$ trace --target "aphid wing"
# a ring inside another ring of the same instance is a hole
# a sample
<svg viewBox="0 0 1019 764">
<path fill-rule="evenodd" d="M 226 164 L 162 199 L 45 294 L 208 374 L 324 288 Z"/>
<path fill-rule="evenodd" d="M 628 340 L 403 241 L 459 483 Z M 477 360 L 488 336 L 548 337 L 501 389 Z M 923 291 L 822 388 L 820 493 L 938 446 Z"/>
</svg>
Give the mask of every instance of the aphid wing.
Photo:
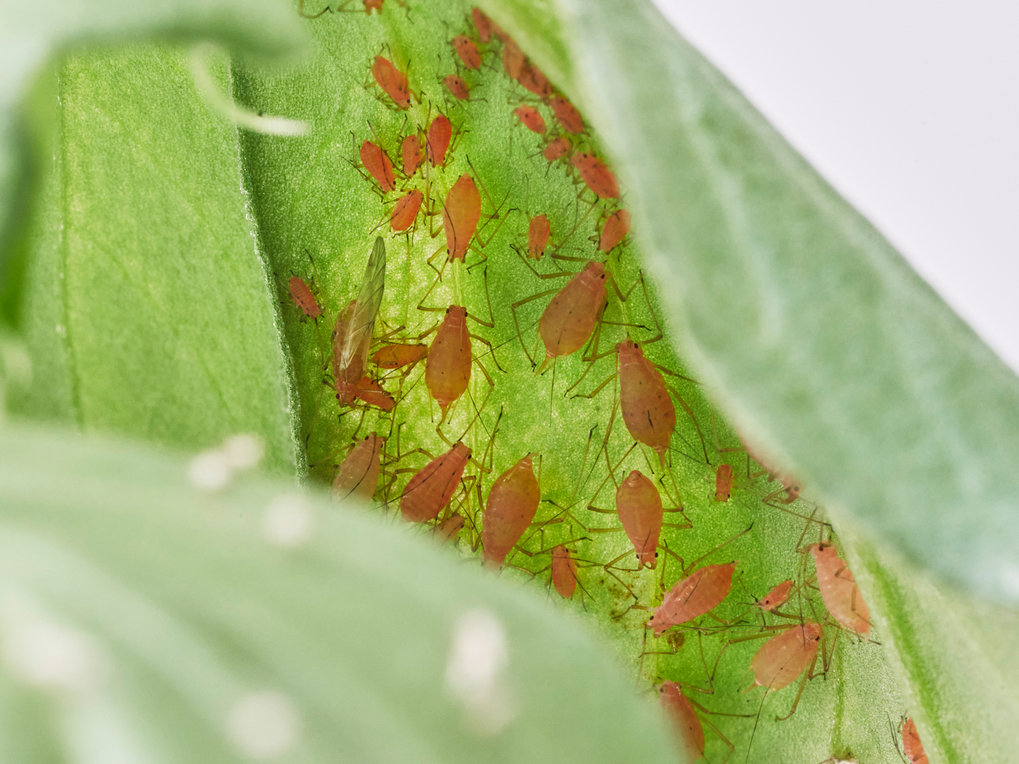
<svg viewBox="0 0 1019 764">
<path fill-rule="evenodd" d="M 336 338 L 335 347 L 337 366 L 341 369 L 347 369 L 360 351 L 371 339 L 375 320 L 381 305 L 384 290 L 386 259 L 385 245 L 382 238 L 378 236 L 366 268 L 364 278 L 347 327 L 345 336 Z M 365 367 L 368 353 L 364 353 Z"/>
</svg>

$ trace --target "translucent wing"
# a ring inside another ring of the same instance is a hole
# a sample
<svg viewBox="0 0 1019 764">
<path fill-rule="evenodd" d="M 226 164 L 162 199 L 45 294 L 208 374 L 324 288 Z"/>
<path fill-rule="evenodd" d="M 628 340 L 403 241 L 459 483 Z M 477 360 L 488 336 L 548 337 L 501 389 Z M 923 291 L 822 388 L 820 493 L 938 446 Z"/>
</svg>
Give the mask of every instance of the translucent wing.
<svg viewBox="0 0 1019 764">
<path fill-rule="evenodd" d="M 375 320 L 380 307 L 384 290 L 386 259 L 384 240 L 379 236 L 376 241 L 366 267 L 365 273 L 358 296 L 340 315 L 334 332 L 333 341 L 334 358 L 338 368 L 346 371 L 355 360 L 360 360 L 362 368 L 357 370 L 359 376 L 363 374 L 367 361 L 367 350 L 371 341 Z"/>
</svg>

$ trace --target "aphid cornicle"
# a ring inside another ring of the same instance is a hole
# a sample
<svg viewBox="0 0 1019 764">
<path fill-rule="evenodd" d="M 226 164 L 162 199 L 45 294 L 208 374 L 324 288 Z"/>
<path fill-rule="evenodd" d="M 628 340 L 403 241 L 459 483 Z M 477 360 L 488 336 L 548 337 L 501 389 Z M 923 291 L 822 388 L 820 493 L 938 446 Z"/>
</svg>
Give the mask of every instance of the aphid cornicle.
<svg viewBox="0 0 1019 764">
<path fill-rule="evenodd" d="M 392 191 L 395 187 L 395 180 L 391 161 L 383 149 L 377 145 L 367 140 L 362 143 L 359 154 L 362 164 L 376 181 L 384 192 Z"/>
<path fill-rule="evenodd" d="M 677 738 L 686 755 L 685 760 L 690 761 L 697 761 L 704 754 L 705 746 L 705 737 L 702 725 L 691 702 L 682 692 L 679 685 L 672 681 L 665 681 L 659 689 L 661 706 L 671 722 Z"/>
<path fill-rule="evenodd" d="M 676 426 L 675 408 L 661 374 L 645 357 L 639 345 L 629 339 L 616 345 L 620 391 L 620 404 L 625 425 L 633 438 L 655 450 L 663 460 Z"/>
<path fill-rule="evenodd" d="M 409 109 L 411 102 L 407 76 L 398 70 L 392 62 L 381 56 L 375 56 L 372 71 L 375 81 L 379 86 L 392 100 L 399 109 L 404 110 Z"/>
<path fill-rule="evenodd" d="M 466 323 L 467 310 L 460 306 L 449 306 L 428 350 L 425 369 L 425 381 L 429 392 L 439 405 L 444 419 L 449 406 L 463 395 L 469 383 L 472 359 L 472 353 L 470 337 Z"/>
<path fill-rule="evenodd" d="M 663 522 L 664 512 L 660 494 L 652 482 L 638 470 L 633 470 L 620 485 L 616 493 L 616 508 L 623 528 L 634 547 L 640 565 L 655 568 L 658 543 Z"/>
<path fill-rule="evenodd" d="M 501 564 L 529 526 L 535 516 L 540 498 L 538 479 L 534 476 L 532 454 L 528 454 L 497 478 L 491 487 L 482 519 L 482 537 L 483 557 L 486 562 L 497 566 Z"/>
<path fill-rule="evenodd" d="M 671 627 L 685 623 L 707 613 L 723 601 L 730 592 L 732 577 L 736 567 L 734 563 L 707 566 L 676 582 L 663 599 L 662 603 L 655 611 L 647 625 L 653 629 L 657 637 Z"/>
<path fill-rule="evenodd" d="M 868 609 L 854 578 L 845 561 L 838 557 L 836 548 L 831 545 L 813 544 L 809 550 L 815 562 L 818 584 L 825 606 L 838 623 L 844 627 L 860 634 L 867 634 L 870 629 Z"/>
<path fill-rule="evenodd" d="M 331 338 L 333 360 L 334 384 L 337 391 L 337 398 L 341 405 L 351 405 L 358 396 L 358 388 L 365 374 L 375 320 L 381 304 L 385 280 L 386 254 L 384 241 L 380 236 L 375 242 L 358 295 L 338 316 Z"/>
<path fill-rule="evenodd" d="M 541 370 L 554 358 L 572 353 L 584 346 L 590 337 L 606 302 L 606 275 L 603 264 L 590 260 L 580 273 L 573 277 L 552 299 L 540 318 L 539 332 L 546 349 L 546 358 L 541 366 Z"/>
<path fill-rule="evenodd" d="M 401 495 L 400 505 L 401 513 L 404 519 L 413 522 L 424 522 L 434 519 L 448 505 L 460 482 L 472 451 L 462 443 L 458 442 L 447 452 L 434 459 L 411 478 Z"/>
<path fill-rule="evenodd" d="M 342 499 L 352 495 L 371 501 L 377 488 L 381 467 L 381 451 L 384 439 L 373 433 L 357 443 L 342 461 L 332 486 L 332 496 Z"/>
<path fill-rule="evenodd" d="M 771 638 L 764 643 L 751 660 L 751 666 L 754 676 L 754 685 L 765 687 L 770 690 L 779 690 L 794 682 L 814 661 L 820 642 L 822 630 L 819 624 L 808 622 L 788 629 Z"/>
<path fill-rule="evenodd" d="M 443 224 L 446 238 L 448 258 L 450 261 L 458 259 L 464 260 L 468 249 L 476 231 L 481 215 L 481 196 L 471 176 L 466 173 L 460 176 L 447 195 L 443 208 Z"/>
<path fill-rule="evenodd" d="M 578 583 L 576 563 L 565 545 L 559 544 L 552 549 L 551 578 L 553 586 L 562 597 L 567 599 L 572 598 Z"/>
</svg>

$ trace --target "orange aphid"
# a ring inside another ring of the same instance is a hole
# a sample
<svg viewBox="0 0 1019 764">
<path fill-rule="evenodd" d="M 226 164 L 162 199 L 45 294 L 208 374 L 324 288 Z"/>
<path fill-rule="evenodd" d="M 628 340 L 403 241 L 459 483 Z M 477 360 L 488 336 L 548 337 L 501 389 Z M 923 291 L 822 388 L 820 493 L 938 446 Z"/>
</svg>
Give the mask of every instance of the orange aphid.
<svg viewBox="0 0 1019 764">
<path fill-rule="evenodd" d="M 529 526 L 535 516 L 540 498 L 539 484 L 533 470 L 532 457 L 529 453 L 496 479 L 489 493 L 482 520 L 482 535 L 483 557 L 487 563 L 499 566 Z"/>
<path fill-rule="evenodd" d="M 514 113 L 525 127 L 538 134 L 542 134 L 546 131 L 546 127 L 544 119 L 538 111 L 532 107 L 524 105 L 514 110 Z"/>
<path fill-rule="evenodd" d="M 829 545 L 815 544 L 808 548 L 814 559 L 817 572 L 818 584 L 825 606 L 838 623 L 844 627 L 860 634 L 867 634 L 870 629 L 868 609 L 854 578 L 845 561 L 838 557 L 836 547 Z"/>
<path fill-rule="evenodd" d="M 550 234 L 550 224 L 546 214 L 541 214 L 533 217 L 530 221 L 528 232 L 528 256 L 535 259 L 540 259 L 544 253 Z"/>
<path fill-rule="evenodd" d="M 676 582 L 663 599 L 662 603 L 655 611 L 648 623 L 657 637 L 669 628 L 688 622 L 708 612 L 722 602 L 729 593 L 736 563 L 707 566 Z"/>
<path fill-rule="evenodd" d="M 445 542 L 452 542 L 457 538 L 464 525 L 464 516 L 457 514 L 452 514 L 435 527 L 433 532 L 436 537 Z"/>
<path fill-rule="evenodd" d="M 466 83 L 461 77 L 454 75 L 448 75 L 443 79 L 443 83 L 452 95 L 459 100 L 469 100 L 469 89 Z"/>
<path fill-rule="evenodd" d="M 466 35 L 459 35 L 453 38 L 452 43 L 462 63 L 468 68 L 474 70 L 480 69 L 481 61 L 480 54 L 475 44 Z"/>
<path fill-rule="evenodd" d="M 407 230 L 414 222 L 418 214 L 423 198 L 422 192 L 416 189 L 409 192 L 398 200 L 391 214 L 391 229 L 395 232 L 401 232 Z"/>
<path fill-rule="evenodd" d="M 637 470 L 633 470 L 620 485 L 616 493 L 616 508 L 624 530 L 633 545 L 640 564 L 652 568 L 656 566 L 657 548 L 663 521 L 663 504 L 658 490 L 650 480 Z"/>
<path fill-rule="evenodd" d="M 401 513 L 405 520 L 413 522 L 424 522 L 434 519 L 449 503 L 459 484 L 471 453 L 468 447 L 458 442 L 449 451 L 434 459 L 413 476 L 402 493 L 400 503 Z"/>
<path fill-rule="evenodd" d="M 623 418 L 627 428 L 633 438 L 655 450 L 663 459 L 676 425 L 675 409 L 661 374 L 645 357 L 638 344 L 629 339 L 616 345 L 620 384 L 620 399 Z"/>
<path fill-rule="evenodd" d="M 701 723 L 690 700 L 682 693 L 678 684 L 671 681 L 665 681 L 659 691 L 661 705 L 671 723 L 681 747 L 686 754 L 684 761 L 696 761 L 704 754 L 705 746 L 705 737 Z"/>
<path fill-rule="evenodd" d="M 526 61 L 525 57 L 517 44 L 507 36 L 504 46 L 503 59 L 504 70 L 509 77 L 515 80 L 519 78 L 524 68 Z"/>
<path fill-rule="evenodd" d="M 768 612 L 772 612 L 782 605 L 788 600 L 794 585 L 793 580 L 786 580 L 773 587 L 766 596 L 757 602 L 757 607 Z"/>
<path fill-rule="evenodd" d="M 471 176 L 465 173 L 456 182 L 447 195 L 443 209 L 443 223 L 446 236 L 448 260 L 465 259 L 466 253 L 477 227 L 481 213 L 481 196 Z"/>
<path fill-rule="evenodd" d="M 392 411 L 396 404 L 395 399 L 376 381 L 367 376 L 363 376 L 358 382 L 354 388 L 353 393 L 355 397 L 363 402 L 377 407 L 385 411 Z"/>
<path fill-rule="evenodd" d="M 473 23 L 478 32 L 481 41 L 486 43 L 490 42 L 494 26 L 491 20 L 477 7 L 471 8 L 471 15 Z"/>
<path fill-rule="evenodd" d="M 564 130 L 571 133 L 581 133 L 584 129 L 584 125 L 583 120 L 579 112 L 573 104 L 565 98 L 561 96 L 556 96 L 549 99 L 549 104 L 557 120 Z"/>
<path fill-rule="evenodd" d="M 531 61 L 525 58 L 519 74 L 515 79 L 526 89 L 544 99 L 551 94 L 552 90 L 551 86 L 547 78 L 541 70 Z"/>
<path fill-rule="evenodd" d="M 395 187 L 395 180 L 391 161 L 381 147 L 369 141 L 364 141 L 360 149 L 360 159 L 365 168 L 385 192 L 392 191 Z"/>
<path fill-rule="evenodd" d="M 733 479 L 733 470 L 730 464 L 721 464 L 716 471 L 716 487 L 715 500 L 721 502 L 729 501 Z"/>
<path fill-rule="evenodd" d="M 771 690 L 779 690 L 794 682 L 814 661 L 820 641 L 822 629 L 818 624 L 809 622 L 791 628 L 782 632 L 764 643 L 751 660 L 751 668 L 754 674 L 755 686 L 763 686 Z"/>
<path fill-rule="evenodd" d="M 609 252 L 618 245 L 629 232 L 631 221 L 629 211 L 620 209 L 608 216 L 605 221 L 600 237 L 599 250 L 605 253 Z"/>
<path fill-rule="evenodd" d="M 470 338 L 466 324 L 466 309 L 459 306 L 449 306 L 428 351 L 425 369 L 425 381 L 429 392 L 439 405 L 444 419 L 448 407 L 466 391 L 470 378 L 472 355 Z"/>
<path fill-rule="evenodd" d="M 424 153 L 419 136 L 415 133 L 404 138 L 401 146 L 402 162 L 404 175 L 409 177 L 414 174 L 420 165 L 424 158 Z"/>
<path fill-rule="evenodd" d="M 605 273 L 603 265 L 595 261 L 589 261 L 581 272 L 571 279 L 552 299 L 542 315 L 539 324 L 539 332 L 546 349 L 546 358 L 543 367 L 549 360 L 575 352 L 585 344 L 593 331 L 606 300 Z"/>
<path fill-rule="evenodd" d="M 289 293 L 297 306 L 308 318 L 315 319 L 322 314 L 322 310 L 317 301 L 311 289 L 303 279 L 297 276 L 292 276 L 289 280 L 288 285 Z"/>
<path fill-rule="evenodd" d="M 375 80 L 382 89 L 393 100 L 397 107 L 404 110 L 409 108 L 411 104 L 409 87 L 406 75 L 399 71 L 392 62 L 381 56 L 375 56 L 372 72 Z"/>
<path fill-rule="evenodd" d="M 371 358 L 372 362 L 382 369 L 397 369 L 415 363 L 427 355 L 428 349 L 426 345 L 422 344 L 407 345 L 403 344 L 387 344 L 375 352 Z"/>
<path fill-rule="evenodd" d="M 571 144 L 568 138 L 560 136 L 550 142 L 543 151 L 544 158 L 550 163 L 554 162 L 568 154 L 571 148 Z"/>
<path fill-rule="evenodd" d="M 600 198 L 615 198 L 619 196 L 619 188 L 614 175 L 602 160 L 594 155 L 586 152 L 582 152 L 575 155 L 571 160 L 571 164 L 575 167 L 588 188 Z"/>
<path fill-rule="evenodd" d="M 376 490 L 381 469 L 381 451 L 384 439 L 373 433 L 357 443 L 342 461 L 332 486 L 332 496 L 342 499 L 352 495 L 371 501 Z"/>
<path fill-rule="evenodd" d="M 552 583 L 557 592 L 564 598 L 572 598 L 578 583 L 576 564 L 565 545 L 561 544 L 553 548 L 552 552 L 551 575 Z"/>
<path fill-rule="evenodd" d="M 906 718 L 901 725 L 901 730 L 903 749 L 904 754 L 909 764 L 929 764 L 929 759 L 925 752 L 914 722 L 912 718 Z"/>
<path fill-rule="evenodd" d="M 448 118 L 440 114 L 430 124 L 427 134 L 427 155 L 429 163 L 433 166 L 440 166 L 444 164 L 448 147 L 452 136 L 452 126 Z"/>
</svg>

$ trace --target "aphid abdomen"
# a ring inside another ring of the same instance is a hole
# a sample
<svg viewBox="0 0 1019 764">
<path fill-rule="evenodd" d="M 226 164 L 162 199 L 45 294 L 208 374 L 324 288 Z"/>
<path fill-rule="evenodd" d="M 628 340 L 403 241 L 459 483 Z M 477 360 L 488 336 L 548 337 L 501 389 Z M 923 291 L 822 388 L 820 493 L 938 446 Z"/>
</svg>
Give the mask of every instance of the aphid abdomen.
<svg viewBox="0 0 1019 764">
<path fill-rule="evenodd" d="M 401 495 L 400 507 L 402 516 L 407 520 L 413 522 L 424 522 L 434 519 L 449 503 L 459 484 L 471 453 L 469 448 L 461 443 L 456 443 L 451 450 L 431 461 L 411 478 Z"/>
<path fill-rule="evenodd" d="M 487 500 L 482 523 L 482 543 L 484 560 L 492 564 L 501 565 L 510 551 L 515 546 L 534 518 L 540 498 L 538 482 L 533 471 L 532 456 L 528 454 L 496 479 L 492 486 Z"/>
<path fill-rule="evenodd" d="M 428 350 L 425 369 L 425 380 L 427 388 L 444 413 L 449 405 L 461 397 L 467 388 L 470 377 L 472 354 L 470 339 L 466 323 L 466 309 L 458 306 L 450 306 Z"/>
<path fill-rule="evenodd" d="M 763 686 L 771 690 L 779 690 L 794 682 L 813 662 L 820 642 L 821 628 L 817 623 L 808 623 L 792 627 L 765 642 L 751 660 L 751 668 L 754 674 L 756 685 Z"/>
<path fill-rule="evenodd" d="M 736 567 L 735 563 L 707 566 L 680 580 L 666 594 L 661 605 L 655 612 L 649 622 L 657 636 L 669 628 L 688 622 L 711 610 L 723 601 L 730 591 L 732 577 Z"/>
<path fill-rule="evenodd" d="M 584 346 L 593 331 L 605 303 L 605 274 L 603 266 L 599 263 L 591 261 L 553 297 L 539 321 L 539 333 L 545 346 L 547 358 L 554 358 L 572 353 Z"/>
<path fill-rule="evenodd" d="M 617 489 L 616 498 L 617 511 L 624 530 L 632 543 L 641 565 L 654 568 L 659 538 L 663 520 L 663 506 L 659 492 L 651 481 L 638 471 L 634 469 Z"/>
<path fill-rule="evenodd" d="M 381 467 L 381 450 L 383 439 L 373 433 L 356 444 L 342 461 L 332 487 L 333 496 L 340 499 L 353 495 L 368 500 L 372 499 L 377 488 Z"/>
<path fill-rule="evenodd" d="M 675 409 L 662 376 L 645 357 L 637 344 L 628 340 L 617 345 L 621 410 L 626 427 L 634 439 L 650 447 L 661 455 L 667 450 L 676 425 Z"/>
</svg>

